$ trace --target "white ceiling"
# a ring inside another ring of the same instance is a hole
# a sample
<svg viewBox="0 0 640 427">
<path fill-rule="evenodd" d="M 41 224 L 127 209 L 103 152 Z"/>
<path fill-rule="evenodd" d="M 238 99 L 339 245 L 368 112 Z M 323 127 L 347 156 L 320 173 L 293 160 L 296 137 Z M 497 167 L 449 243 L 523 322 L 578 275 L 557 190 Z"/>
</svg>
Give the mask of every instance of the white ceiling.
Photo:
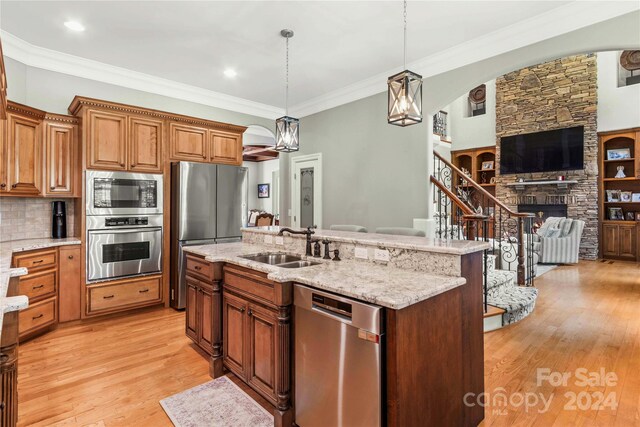
<svg viewBox="0 0 640 427">
<path fill-rule="evenodd" d="M 402 1 L 328 1 L 252 2 L 236 1 L 207 2 L 23 1 L 1 1 L 0 5 L 0 28 L 7 33 L 35 46 L 60 52 L 270 106 L 284 108 L 284 41 L 278 33 L 283 28 L 292 28 L 296 33 L 290 44 L 290 105 L 301 105 L 380 74 L 402 70 Z M 568 1 L 411 1 L 408 7 L 408 63 L 434 57 L 492 36 L 504 38 L 517 33 L 519 27 L 531 26 L 535 19 L 545 20 L 554 13 L 577 3 Z M 77 20 L 87 28 L 83 33 L 72 33 L 62 25 L 66 20 Z M 236 79 L 227 79 L 222 73 L 227 67 L 238 71 Z"/>
</svg>

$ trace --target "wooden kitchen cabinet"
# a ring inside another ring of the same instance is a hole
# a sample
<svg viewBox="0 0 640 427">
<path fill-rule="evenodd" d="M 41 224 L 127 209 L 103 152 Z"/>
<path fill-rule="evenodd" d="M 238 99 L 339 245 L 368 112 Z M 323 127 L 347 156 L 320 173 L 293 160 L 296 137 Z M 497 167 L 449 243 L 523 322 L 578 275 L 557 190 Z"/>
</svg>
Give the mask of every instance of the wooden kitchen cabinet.
<svg viewBox="0 0 640 427">
<path fill-rule="evenodd" d="M 209 156 L 208 145 L 208 129 L 179 123 L 170 123 L 170 135 L 169 142 L 171 154 L 171 160 L 198 161 L 202 162 L 207 160 Z"/>
<path fill-rule="evenodd" d="M 186 283 L 187 287 L 186 302 L 186 313 L 185 330 L 186 334 L 193 342 L 210 356 L 210 373 L 213 379 L 223 375 L 222 330 L 223 307 L 221 281 L 222 275 L 222 265 L 208 262 L 201 257 L 187 254 L 186 259 Z"/>
<path fill-rule="evenodd" d="M 7 84 L 6 71 L 5 67 L 1 41 L 0 42 L 0 120 L 6 119 L 8 99 L 7 96 Z"/>
<path fill-rule="evenodd" d="M 614 224 L 603 224 L 602 229 L 602 240 L 603 256 L 618 256 L 618 226 Z"/>
<path fill-rule="evenodd" d="M 163 145 L 164 125 L 162 121 L 139 117 L 129 117 L 128 127 L 129 131 L 129 137 L 128 141 L 129 149 L 129 170 L 134 172 L 149 173 L 161 173 L 163 162 Z"/>
<path fill-rule="evenodd" d="M 255 389 L 259 389 L 265 394 L 271 396 L 272 401 L 277 401 L 276 390 L 276 372 L 277 364 L 276 349 L 279 348 L 278 343 L 278 318 L 277 311 L 265 309 L 258 305 L 254 304 L 249 304 L 247 316 L 248 323 L 247 338 L 247 344 L 249 352 L 247 379 L 249 384 Z"/>
<path fill-rule="evenodd" d="M 127 169 L 127 146 L 126 142 L 127 134 L 126 128 L 127 122 L 127 116 L 123 114 L 118 114 L 97 110 L 88 110 L 86 116 L 84 123 L 86 135 L 87 165 L 88 169 L 120 170 L 123 171 Z"/>
<path fill-rule="evenodd" d="M 10 111 L 7 124 L 8 128 L 7 151 L 8 192 L 29 195 L 40 195 L 42 186 L 42 152 L 41 119 L 32 118 L 26 115 L 21 115 Z"/>
<path fill-rule="evenodd" d="M 79 177 L 81 173 L 79 163 L 78 128 L 76 119 L 68 116 L 62 116 L 47 114 L 44 123 L 44 178 L 44 195 L 51 196 L 79 197 L 80 189 Z"/>
<path fill-rule="evenodd" d="M 61 246 L 59 249 L 59 278 L 58 282 L 59 294 L 59 323 L 81 319 L 81 313 L 81 249 L 78 244 L 73 246 Z"/>
<path fill-rule="evenodd" d="M 291 283 L 281 283 L 270 281 L 264 273 L 236 266 L 226 265 L 223 270 L 223 341 L 224 365 L 275 406 L 280 411 L 287 411 L 290 407 L 290 396 L 291 386 L 290 373 L 291 369 L 290 352 L 292 288 Z"/>
<path fill-rule="evenodd" d="M 215 336 L 214 327 L 219 327 L 214 318 L 214 311 L 216 308 L 214 301 L 214 291 L 213 286 L 195 279 L 193 277 L 187 276 L 186 280 L 187 284 L 186 309 L 186 334 L 200 347 L 210 355 L 213 355 L 214 349 Z"/>
<path fill-rule="evenodd" d="M 237 165 L 242 165 L 242 135 L 240 134 L 229 133 L 218 131 L 211 131 L 209 135 L 210 147 L 210 161 L 214 163 Z"/>
<path fill-rule="evenodd" d="M 246 380 L 247 372 L 246 360 L 247 358 L 247 334 L 246 315 L 248 303 L 246 300 L 224 291 L 223 298 L 223 359 L 225 367 L 240 377 Z"/>
<path fill-rule="evenodd" d="M 29 297 L 29 307 L 19 312 L 19 338 L 20 342 L 48 331 L 51 327 L 56 325 L 58 321 L 58 248 L 43 249 L 18 253 L 13 256 L 12 266 L 27 268 L 29 274 L 19 277 L 19 293 Z"/>
</svg>

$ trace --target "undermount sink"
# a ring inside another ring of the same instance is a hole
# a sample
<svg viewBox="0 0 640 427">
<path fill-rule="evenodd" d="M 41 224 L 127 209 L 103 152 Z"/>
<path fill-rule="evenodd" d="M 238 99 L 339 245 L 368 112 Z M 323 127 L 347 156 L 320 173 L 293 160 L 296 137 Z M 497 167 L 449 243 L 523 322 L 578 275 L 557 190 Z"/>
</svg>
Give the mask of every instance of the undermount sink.
<svg viewBox="0 0 640 427">
<path fill-rule="evenodd" d="M 302 260 L 302 258 L 297 256 L 279 253 L 259 253 L 259 254 L 239 256 L 242 258 L 253 261 L 267 264 L 285 268 L 299 268 L 308 266 L 317 265 L 318 263 Z"/>
<path fill-rule="evenodd" d="M 319 263 L 309 261 L 301 260 L 302 261 L 297 261 L 280 264 L 276 265 L 279 267 L 286 268 L 299 268 L 309 266 L 318 265 Z"/>
</svg>

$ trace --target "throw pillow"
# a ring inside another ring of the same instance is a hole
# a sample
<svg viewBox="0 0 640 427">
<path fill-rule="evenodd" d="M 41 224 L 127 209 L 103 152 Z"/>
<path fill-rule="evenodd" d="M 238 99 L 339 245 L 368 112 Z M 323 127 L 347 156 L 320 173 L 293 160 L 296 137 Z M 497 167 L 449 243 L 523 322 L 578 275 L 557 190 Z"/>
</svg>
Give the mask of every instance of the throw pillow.
<svg viewBox="0 0 640 427">
<path fill-rule="evenodd" d="M 545 237 L 548 238 L 556 238 L 561 237 L 561 229 L 559 228 L 548 229 Z"/>
<path fill-rule="evenodd" d="M 569 235 L 573 221 L 573 219 L 569 218 L 563 218 L 560 222 L 559 227 L 561 231 L 561 232 L 559 237 L 565 237 Z"/>
<path fill-rule="evenodd" d="M 548 230 L 551 229 L 558 228 L 559 222 L 564 218 L 558 217 L 550 217 L 545 220 L 545 221 L 541 226 L 538 231 L 537 234 L 542 237 L 550 237 L 546 234 L 548 234 Z"/>
</svg>

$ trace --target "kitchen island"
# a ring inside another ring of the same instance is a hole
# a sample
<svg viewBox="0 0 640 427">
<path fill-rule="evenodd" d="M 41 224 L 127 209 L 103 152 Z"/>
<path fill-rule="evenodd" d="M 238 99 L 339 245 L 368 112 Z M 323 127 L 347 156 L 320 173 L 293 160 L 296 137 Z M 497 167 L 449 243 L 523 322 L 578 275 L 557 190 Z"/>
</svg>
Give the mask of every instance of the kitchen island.
<svg viewBox="0 0 640 427">
<path fill-rule="evenodd" d="M 483 389 L 482 254 L 487 245 L 480 242 L 434 240 L 423 238 L 316 230 L 313 239 L 328 240 L 331 255 L 338 249 L 340 261 L 305 256 L 306 242 L 304 236 L 290 235 L 278 236 L 279 227 L 243 229 L 243 243 L 187 247 L 188 302 L 187 307 L 187 334 L 211 355 L 211 373 L 213 377 L 222 375 L 225 367 L 274 404 L 275 425 L 290 425 L 295 422 L 292 389 L 296 377 L 291 364 L 296 350 L 291 332 L 294 320 L 292 315 L 293 289 L 296 284 L 384 307 L 384 336 L 379 343 L 383 347 L 381 424 L 393 426 L 430 425 L 478 425 L 484 416 L 482 407 L 466 407 L 462 399 L 466 393 L 481 393 Z M 297 268 L 285 268 L 263 262 L 250 255 L 272 253 L 295 255 L 316 264 Z"/>
</svg>

